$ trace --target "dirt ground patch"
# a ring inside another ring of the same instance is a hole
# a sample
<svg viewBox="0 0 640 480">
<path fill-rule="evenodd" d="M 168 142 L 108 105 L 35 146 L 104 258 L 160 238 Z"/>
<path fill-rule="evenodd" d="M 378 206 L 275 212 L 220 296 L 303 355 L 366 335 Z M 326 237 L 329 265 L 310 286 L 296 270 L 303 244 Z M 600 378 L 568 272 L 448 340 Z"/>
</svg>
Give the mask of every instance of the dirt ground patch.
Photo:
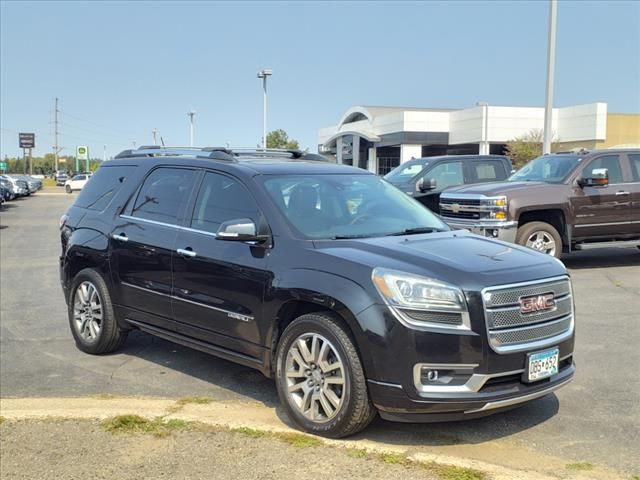
<svg viewBox="0 0 640 480">
<path fill-rule="evenodd" d="M 352 479 L 387 480 L 411 478 L 433 480 L 475 480 L 470 476 L 442 476 L 416 464 L 388 461 L 374 456 L 356 455 L 350 450 L 326 446 L 316 443 L 303 446 L 268 435 L 252 435 L 220 429 L 205 431 L 197 429 L 176 430 L 169 435 L 158 436 L 141 433 L 109 433 L 99 421 L 79 420 L 49 421 L 5 421 L 0 424 L 0 477 L 4 479 L 112 479 L 227 478 L 242 480 L 295 478 L 299 480 L 346 478 Z"/>
</svg>

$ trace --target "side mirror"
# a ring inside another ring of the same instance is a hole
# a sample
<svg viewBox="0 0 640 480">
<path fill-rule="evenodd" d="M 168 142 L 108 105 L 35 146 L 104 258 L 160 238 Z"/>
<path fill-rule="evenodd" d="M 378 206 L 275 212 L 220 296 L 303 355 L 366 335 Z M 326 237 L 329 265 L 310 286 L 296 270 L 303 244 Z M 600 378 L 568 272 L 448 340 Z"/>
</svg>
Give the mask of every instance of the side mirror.
<svg viewBox="0 0 640 480">
<path fill-rule="evenodd" d="M 253 242 L 263 243 L 269 240 L 269 235 L 258 235 L 255 223 L 250 219 L 243 218 L 245 219 L 235 219 L 222 223 L 216 234 L 216 239 L 230 241 Z"/>
<path fill-rule="evenodd" d="M 417 191 L 422 192 L 435 189 L 437 187 L 437 183 L 435 179 L 422 177 L 417 181 L 416 186 Z"/>
<path fill-rule="evenodd" d="M 609 183 L 608 169 L 603 168 L 592 169 L 590 177 L 585 177 L 578 179 L 578 185 L 581 187 L 589 186 L 590 187 L 594 187 L 601 186 L 599 187 L 607 186 Z"/>
</svg>

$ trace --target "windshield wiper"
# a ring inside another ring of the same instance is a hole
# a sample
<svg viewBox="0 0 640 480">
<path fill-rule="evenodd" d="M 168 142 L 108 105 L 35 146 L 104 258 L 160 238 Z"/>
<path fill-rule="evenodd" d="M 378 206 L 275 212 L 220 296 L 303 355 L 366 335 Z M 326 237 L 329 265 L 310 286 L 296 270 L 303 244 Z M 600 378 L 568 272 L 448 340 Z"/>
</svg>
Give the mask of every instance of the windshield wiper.
<svg viewBox="0 0 640 480">
<path fill-rule="evenodd" d="M 442 232 L 447 230 L 431 227 L 416 227 L 414 228 L 409 228 L 399 232 L 395 232 L 385 235 L 388 236 L 397 236 L 426 233 Z"/>
<path fill-rule="evenodd" d="M 351 235 L 337 235 L 331 238 L 334 240 L 347 239 L 349 239 L 369 238 L 372 235 L 362 234 L 353 234 Z"/>
</svg>

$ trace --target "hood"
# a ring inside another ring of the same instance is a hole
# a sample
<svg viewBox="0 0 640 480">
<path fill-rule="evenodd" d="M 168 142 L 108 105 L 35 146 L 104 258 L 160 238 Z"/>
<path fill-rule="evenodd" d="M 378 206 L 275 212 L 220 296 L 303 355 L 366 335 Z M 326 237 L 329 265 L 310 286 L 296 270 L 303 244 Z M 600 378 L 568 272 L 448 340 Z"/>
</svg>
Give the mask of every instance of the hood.
<svg viewBox="0 0 640 480">
<path fill-rule="evenodd" d="M 443 195 L 447 197 L 453 197 L 457 194 L 461 193 L 468 194 L 476 194 L 488 196 L 495 196 L 505 194 L 509 192 L 526 189 L 527 191 L 553 188 L 557 186 L 556 184 L 551 184 L 543 182 L 524 181 L 512 182 L 504 181 L 502 182 L 495 182 L 475 184 L 466 185 L 458 187 L 453 187 L 446 190 Z"/>
<path fill-rule="evenodd" d="M 478 291 L 485 287 L 536 280 L 566 274 L 566 270 L 561 262 L 552 257 L 527 248 L 508 243 L 490 239 L 464 231 L 450 231 L 430 234 L 316 242 L 316 248 L 319 253 L 371 268 L 382 267 L 408 272 L 436 279 L 459 286 L 466 290 Z M 325 265 L 339 265 L 342 263 L 329 261 Z"/>
</svg>

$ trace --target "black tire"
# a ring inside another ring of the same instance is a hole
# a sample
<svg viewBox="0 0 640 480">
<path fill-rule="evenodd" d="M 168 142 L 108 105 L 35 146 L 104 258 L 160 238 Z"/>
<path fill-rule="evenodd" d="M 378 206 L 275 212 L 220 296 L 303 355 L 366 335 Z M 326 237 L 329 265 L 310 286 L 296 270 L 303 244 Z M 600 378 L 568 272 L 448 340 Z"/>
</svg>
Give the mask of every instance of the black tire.
<svg viewBox="0 0 640 480">
<path fill-rule="evenodd" d="M 320 312 L 302 315 L 287 326 L 279 342 L 276 357 L 276 384 L 280 400 L 290 418 L 303 430 L 318 435 L 333 438 L 341 438 L 357 433 L 366 427 L 374 418 L 376 411 L 369 398 L 364 370 L 354 343 L 340 320 L 328 313 Z M 344 366 L 344 385 L 341 393 L 343 401 L 331 418 L 322 422 L 316 422 L 306 417 L 297 407 L 293 406 L 294 401 L 288 391 L 286 372 L 286 361 L 289 350 L 294 342 L 302 336 L 315 333 L 329 341 Z"/>
<path fill-rule="evenodd" d="M 65 188 L 66 193 L 71 194 L 72 192 L 72 190 L 70 186 L 68 185 L 66 185 Z"/>
<path fill-rule="evenodd" d="M 68 315 L 70 328 L 77 346 L 83 352 L 95 355 L 109 353 L 119 349 L 126 339 L 128 334 L 126 330 L 121 329 L 118 325 L 111 300 L 109 289 L 102 276 L 96 271 L 90 268 L 82 270 L 74 277 L 70 291 L 68 302 Z M 74 307 L 76 292 L 86 281 L 95 287 L 99 297 L 102 315 L 99 332 L 93 340 L 88 340 L 81 335 L 74 316 Z"/>
<path fill-rule="evenodd" d="M 545 222 L 536 221 L 527 223 L 518 229 L 516 237 L 516 243 L 520 245 L 527 246 L 528 241 L 537 233 L 552 238 L 555 244 L 553 252 L 542 250 L 537 248 L 529 247 L 542 252 L 551 254 L 557 258 L 559 258 L 563 250 L 562 239 L 555 227 Z"/>
</svg>

